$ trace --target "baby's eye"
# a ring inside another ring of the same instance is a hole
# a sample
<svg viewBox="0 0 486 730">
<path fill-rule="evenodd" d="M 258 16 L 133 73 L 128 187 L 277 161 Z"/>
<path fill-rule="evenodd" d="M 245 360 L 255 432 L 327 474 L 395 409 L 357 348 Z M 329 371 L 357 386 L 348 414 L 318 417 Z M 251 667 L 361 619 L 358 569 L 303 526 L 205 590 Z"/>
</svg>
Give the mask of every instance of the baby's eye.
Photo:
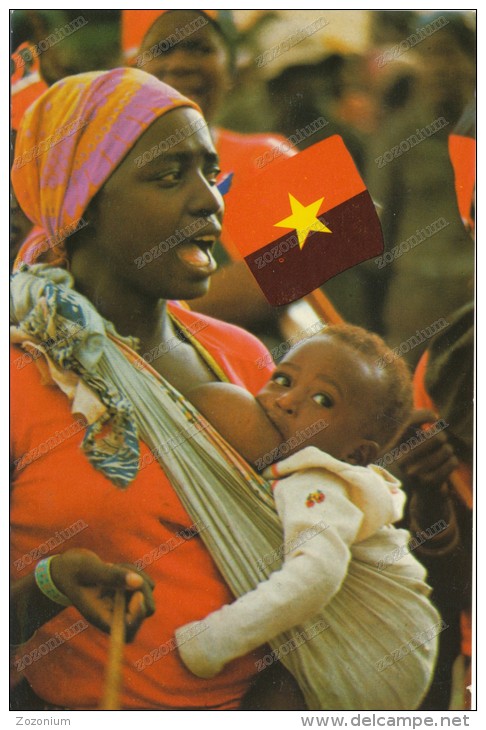
<svg viewBox="0 0 486 730">
<path fill-rule="evenodd" d="M 318 393 L 313 396 L 313 400 L 319 405 L 327 408 L 331 408 L 334 404 L 333 399 L 328 395 L 324 393 Z"/>
<path fill-rule="evenodd" d="M 289 387 L 291 383 L 290 377 L 282 373 L 277 373 L 273 374 L 272 381 L 275 383 L 284 387 Z"/>
</svg>

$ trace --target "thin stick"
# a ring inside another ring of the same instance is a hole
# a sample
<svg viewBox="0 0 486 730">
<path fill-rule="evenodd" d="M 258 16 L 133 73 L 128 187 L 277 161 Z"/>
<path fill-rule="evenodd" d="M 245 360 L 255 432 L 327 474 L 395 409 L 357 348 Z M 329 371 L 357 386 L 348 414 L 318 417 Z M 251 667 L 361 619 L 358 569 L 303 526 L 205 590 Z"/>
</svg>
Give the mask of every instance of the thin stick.
<svg viewBox="0 0 486 730">
<path fill-rule="evenodd" d="M 123 590 L 118 590 L 115 595 L 107 667 L 105 677 L 105 684 L 103 698 L 100 707 L 103 710 L 116 710 L 120 709 L 120 698 L 119 698 L 121 686 L 123 653 L 125 641 L 125 594 Z"/>
<path fill-rule="evenodd" d="M 448 479 L 459 496 L 467 506 L 469 509 L 473 509 L 473 496 L 470 481 L 466 479 L 459 469 L 457 469 L 449 475 Z"/>
<path fill-rule="evenodd" d="M 308 294 L 305 298 L 318 316 L 322 317 L 327 324 L 337 324 L 345 322 L 341 316 L 324 293 L 319 289 L 317 289 Z"/>
</svg>

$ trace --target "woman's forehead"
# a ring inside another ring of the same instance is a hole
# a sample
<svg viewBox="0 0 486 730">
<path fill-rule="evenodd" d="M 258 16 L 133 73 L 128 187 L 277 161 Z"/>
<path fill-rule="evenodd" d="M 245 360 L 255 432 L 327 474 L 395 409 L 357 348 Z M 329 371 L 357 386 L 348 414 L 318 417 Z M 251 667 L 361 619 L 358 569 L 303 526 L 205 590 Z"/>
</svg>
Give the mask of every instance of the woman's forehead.
<svg viewBox="0 0 486 730">
<path fill-rule="evenodd" d="M 206 120 L 199 112 L 188 107 L 182 107 L 168 112 L 154 121 L 149 127 L 139 138 L 133 148 L 132 154 L 139 154 L 141 148 L 150 150 L 153 145 L 157 145 L 157 157 L 161 154 L 176 154 L 182 151 L 188 152 L 204 150 L 210 153 L 216 153 Z"/>
</svg>

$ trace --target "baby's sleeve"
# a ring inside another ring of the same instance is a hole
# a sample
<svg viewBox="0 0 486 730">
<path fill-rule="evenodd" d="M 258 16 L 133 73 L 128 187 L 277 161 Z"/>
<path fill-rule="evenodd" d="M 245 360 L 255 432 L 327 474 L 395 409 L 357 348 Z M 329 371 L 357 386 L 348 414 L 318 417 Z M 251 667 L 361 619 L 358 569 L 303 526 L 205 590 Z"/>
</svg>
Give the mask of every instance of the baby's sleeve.
<svg viewBox="0 0 486 730">
<path fill-rule="evenodd" d="M 196 675 L 207 678 L 214 676 L 231 660 L 246 654 L 283 632 L 310 619 L 331 600 L 343 582 L 351 555 L 350 548 L 359 530 L 363 514 L 349 499 L 344 482 L 335 475 L 314 469 L 303 472 L 297 472 L 273 483 L 277 510 L 283 523 L 284 540 L 277 550 L 261 557 L 262 580 L 265 568 L 272 569 L 284 561 L 280 570 L 276 570 L 253 590 L 198 622 L 187 624 L 176 631 L 176 638 L 181 658 L 187 667 Z"/>
</svg>

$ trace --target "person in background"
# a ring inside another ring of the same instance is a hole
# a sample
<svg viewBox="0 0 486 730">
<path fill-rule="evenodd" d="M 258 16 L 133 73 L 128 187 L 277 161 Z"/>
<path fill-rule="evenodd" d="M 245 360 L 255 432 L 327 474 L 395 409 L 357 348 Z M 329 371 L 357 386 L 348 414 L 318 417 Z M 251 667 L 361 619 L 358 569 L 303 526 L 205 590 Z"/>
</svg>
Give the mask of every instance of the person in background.
<svg viewBox="0 0 486 730">
<path fill-rule="evenodd" d="M 404 471 L 407 476 L 413 502 L 411 517 L 418 525 L 424 525 L 437 502 L 442 502 L 441 508 L 447 507 L 450 525 L 455 525 L 456 539 L 433 541 L 419 548 L 422 560 L 429 570 L 436 600 L 453 629 L 441 636 L 440 649 L 441 658 L 432 687 L 424 703 L 424 709 L 439 707 L 443 709 L 471 709 L 471 668 L 472 638 L 471 601 L 472 597 L 474 425 L 474 381 L 475 311 L 472 301 L 450 316 L 450 326 L 436 337 L 419 361 L 414 376 L 414 399 L 416 407 L 429 409 L 431 413 L 445 417 L 448 427 L 449 448 L 454 449 L 455 469 L 449 474 L 437 474 L 416 468 L 413 457 L 408 459 Z M 449 150 L 454 170 L 456 192 L 459 210 L 466 231 L 474 238 L 475 202 L 475 145 L 476 104 L 471 100 L 449 139 Z"/>
<path fill-rule="evenodd" d="M 415 59 L 416 79 L 406 105 L 384 119 L 373 146 L 370 150 L 366 179 L 371 195 L 382 207 L 382 224 L 385 242 L 385 256 L 368 266 L 376 282 L 376 309 L 380 311 L 383 325 L 383 334 L 392 347 L 404 347 L 403 353 L 411 367 L 415 366 L 428 344 L 428 333 L 435 330 L 434 324 L 471 300 L 474 271 L 474 247 L 461 222 L 455 194 L 453 173 L 448 150 L 448 138 L 472 95 L 475 83 L 474 32 L 461 14 L 449 13 L 420 16 L 420 27 L 428 27 L 429 34 L 404 53 L 398 60 Z M 424 329 L 426 334 L 420 342 L 405 352 L 408 340 Z"/>
<path fill-rule="evenodd" d="M 471 683 L 472 623 L 471 619 L 473 534 L 474 403 L 475 309 L 472 301 L 450 315 L 448 328 L 436 336 L 420 359 L 414 374 L 414 404 L 430 414 L 430 422 L 441 415 L 447 424 L 447 434 L 450 457 L 439 469 L 437 459 L 432 458 L 427 468 L 416 462 L 420 455 L 412 452 L 405 456 L 402 471 L 410 494 L 410 526 L 421 530 L 433 524 L 430 520 L 442 512 L 446 529 L 417 548 L 420 559 L 428 568 L 435 601 L 452 629 L 440 635 L 440 655 L 436 674 L 422 709 L 471 709 Z M 449 153 L 454 170 L 455 188 L 459 210 L 465 230 L 474 238 L 475 225 L 476 107 L 475 100 L 471 100 L 449 138 Z"/>
<path fill-rule="evenodd" d="M 473 523 L 474 335 L 474 305 L 470 302 L 450 317 L 450 327 L 437 336 L 421 358 L 414 374 L 414 402 L 416 408 L 427 409 L 447 422 L 448 439 L 456 460 L 455 468 L 445 481 L 425 472 L 419 473 L 414 470 L 413 453 L 404 468 L 408 490 L 411 494 L 410 511 L 410 527 L 415 531 L 424 530 L 437 521 L 433 517 L 437 507 L 446 512 L 444 520 L 449 527 L 417 548 L 419 559 L 427 568 L 433 588 L 433 597 L 450 629 L 441 636 L 439 661 L 435 678 L 422 709 L 469 709 L 471 696 L 467 689 L 471 676 L 472 541 Z"/>
<path fill-rule="evenodd" d="M 78 73 L 116 67 L 121 64 L 119 32 L 120 10 L 26 10 L 13 10 L 12 21 L 13 48 L 26 41 L 30 43 L 40 67 L 41 78 L 49 86 L 66 76 Z"/>
<path fill-rule="evenodd" d="M 299 149 L 304 149 L 313 144 L 334 134 L 341 135 L 362 175 L 365 165 L 365 158 L 363 140 L 345 123 L 336 116 L 336 103 L 344 88 L 344 71 L 347 62 L 345 56 L 333 52 L 315 63 L 287 65 L 278 75 L 269 77 L 267 81 L 267 87 L 274 111 L 275 128 L 282 134 L 289 138 L 298 129 L 302 128 L 323 117 L 327 124 L 297 144 Z"/>
</svg>

